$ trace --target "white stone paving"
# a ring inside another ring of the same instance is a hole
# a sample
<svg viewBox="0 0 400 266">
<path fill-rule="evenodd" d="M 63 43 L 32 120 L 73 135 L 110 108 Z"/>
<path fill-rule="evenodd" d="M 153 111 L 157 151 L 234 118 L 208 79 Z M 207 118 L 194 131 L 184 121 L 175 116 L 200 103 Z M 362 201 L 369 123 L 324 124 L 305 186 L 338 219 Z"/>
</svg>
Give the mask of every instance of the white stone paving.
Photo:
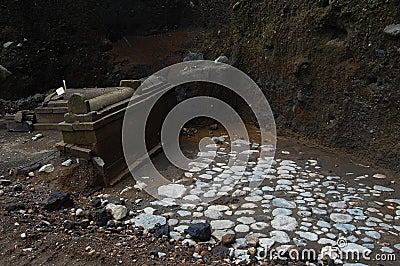
<svg viewBox="0 0 400 266">
<path fill-rule="evenodd" d="M 247 149 L 240 152 L 230 152 L 218 146 L 209 147 L 219 150 L 215 153 L 205 152 L 199 153 L 200 158 L 206 159 L 203 163 L 194 163 L 190 171 L 185 173 L 186 177 L 193 178 L 194 182 L 187 190 L 183 185 L 175 184 L 160 188 L 159 193 L 167 197 L 167 204 L 157 201 L 153 202 L 153 208 L 159 204 L 174 205 L 174 199 L 184 198 L 197 206 L 201 198 L 211 198 L 217 195 L 224 195 L 238 201 L 224 205 L 206 205 L 194 211 L 176 207 L 177 216 L 169 220 L 174 237 L 183 232 L 192 219 L 203 219 L 211 223 L 214 237 L 219 241 L 226 232 L 238 234 L 234 253 L 243 258 L 247 254 L 240 251 L 240 238 L 250 234 L 260 234 L 260 245 L 277 248 L 286 244 L 301 246 L 316 246 L 320 247 L 337 246 L 339 239 L 345 239 L 347 244 L 346 249 L 354 249 L 362 252 L 369 251 L 392 253 L 400 249 L 400 197 L 389 177 L 381 173 L 369 174 L 360 173 L 356 174 L 350 173 L 342 176 L 334 175 L 326 175 L 327 171 L 320 166 L 318 160 L 311 159 L 300 162 L 284 159 L 275 159 L 270 170 L 267 163 L 272 158 L 259 158 L 254 162 L 247 165 L 228 165 L 229 158 L 245 155 L 259 156 L 261 152 Z M 263 180 L 263 184 L 257 189 L 249 189 L 249 183 L 253 180 Z M 252 144 L 252 148 L 271 149 L 270 146 Z M 368 186 L 365 180 L 373 180 L 380 183 Z M 234 146 L 247 145 L 245 141 L 235 141 Z M 290 151 L 284 151 L 283 156 L 291 155 Z M 388 243 L 389 246 L 383 246 L 378 243 Z M 397 239 L 397 244 L 388 239 Z"/>
</svg>

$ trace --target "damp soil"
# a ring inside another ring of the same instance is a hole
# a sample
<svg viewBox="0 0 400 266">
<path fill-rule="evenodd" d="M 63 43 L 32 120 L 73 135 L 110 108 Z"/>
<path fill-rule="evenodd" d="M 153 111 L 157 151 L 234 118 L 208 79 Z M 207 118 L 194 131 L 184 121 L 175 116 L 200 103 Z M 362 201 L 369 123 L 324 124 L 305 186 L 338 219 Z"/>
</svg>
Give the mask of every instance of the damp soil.
<svg viewBox="0 0 400 266">
<path fill-rule="evenodd" d="M 193 254 L 195 247 L 188 247 L 179 242 L 172 243 L 167 239 L 157 237 L 151 233 L 147 235 L 125 230 L 104 229 L 93 226 L 82 228 L 67 229 L 64 220 L 80 221 L 70 210 L 57 211 L 50 214 L 41 208 L 41 204 L 53 190 L 60 189 L 71 193 L 76 207 L 86 210 L 89 220 L 94 209 L 91 204 L 91 199 L 96 195 L 109 193 L 111 199 L 118 200 L 121 196 L 121 192 L 128 187 L 133 187 L 136 182 L 130 175 L 114 186 L 90 192 L 83 188 L 89 175 L 82 170 L 78 178 L 67 175 L 72 172 L 58 165 L 66 158 L 56 158 L 47 160 L 56 166 L 56 171 L 50 174 L 39 173 L 34 168 L 35 177 L 28 178 L 26 174 L 18 173 L 13 176 L 4 175 L 2 178 L 10 179 L 13 184 L 4 188 L 5 194 L 1 196 L 0 264 L 27 265 L 31 264 L 44 265 L 139 265 L 221 265 L 228 264 L 228 252 L 226 246 L 202 244 L 195 248 L 208 254 L 202 260 L 194 259 Z M 276 158 L 293 160 L 301 165 L 311 158 L 317 160 L 322 169 L 326 169 L 326 175 L 341 175 L 349 185 L 358 186 L 354 178 L 360 175 L 379 173 L 384 173 L 389 177 L 385 180 L 365 180 L 367 186 L 384 185 L 394 178 L 393 171 L 386 169 L 376 168 L 367 161 L 360 160 L 343 153 L 323 148 L 288 137 L 278 137 Z M 54 150 L 54 145 L 60 136 L 51 132 L 45 132 L 42 141 L 20 143 L 22 139 L 30 139 L 32 134 L 24 133 L 17 135 L 1 131 L 2 136 L 7 137 L 7 146 L 1 148 L 2 156 L 14 158 L 10 162 L 0 164 L 1 169 L 11 169 L 40 158 L 39 154 L 34 153 L 38 150 Z M 207 128 L 198 128 L 195 135 L 189 136 L 181 135 L 181 147 L 184 153 L 190 157 L 198 153 L 197 143 L 200 138 L 223 135 L 225 130 L 221 128 L 212 132 Z M 155 199 L 143 191 L 131 189 L 123 194 L 128 208 L 133 211 L 140 210 L 151 205 L 149 203 Z M 159 153 L 152 159 L 162 174 L 176 180 L 183 179 L 183 173 L 168 162 L 164 154 Z M 4 206 L 9 203 L 23 203 L 25 212 L 4 212 Z M 257 130 L 249 125 L 250 138 L 256 142 L 260 139 Z M 234 202 L 228 197 L 223 197 L 214 202 L 220 204 L 228 204 Z M 17 184 L 22 185 L 22 191 L 14 191 L 13 186 Z M 175 208 L 165 207 L 161 211 L 174 212 Z M 79 185 L 70 183 L 69 178 L 80 181 Z M 167 255 L 162 258 L 157 257 L 159 251 Z M 272 265 L 286 265 L 286 263 L 272 262 Z M 384 239 L 389 242 L 396 242 L 394 235 L 392 239 Z M 27 238 L 21 238 L 21 233 L 26 233 Z M 304 265 L 304 263 L 296 262 L 291 265 Z M 363 206 L 368 202 L 358 202 Z M 388 210 L 380 210 L 385 214 Z M 65 174 L 60 176 L 60 171 Z"/>
</svg>

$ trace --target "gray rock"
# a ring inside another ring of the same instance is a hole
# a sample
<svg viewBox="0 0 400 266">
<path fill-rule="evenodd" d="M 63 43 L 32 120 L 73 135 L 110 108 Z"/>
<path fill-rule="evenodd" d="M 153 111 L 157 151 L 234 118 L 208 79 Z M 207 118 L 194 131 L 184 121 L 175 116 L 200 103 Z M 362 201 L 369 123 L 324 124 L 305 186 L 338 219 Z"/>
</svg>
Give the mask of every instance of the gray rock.
<svg viewBox="0 0 400 266">
<path fill-rule="evenodd" d="M 186 189 L 184 185 L 176 184 L 168 184 L 170 185 L 165 185 L 158 188 L 158 193 L 160 196 L 164 196 L 166 197 L 175 199 L 182 198 L 186 191 Z"/>
<path fill-rule="evenodd" d="M 272 200 L 272 202 L 273 206 L 281 208 L 290 208 L 288 209 L 296 208 L 296 203 L 287 201 L 286 199 L 280 198 L 276 198 Z"/>
<path fill-rule="evenodd" d="M 10 47 L 14 42 L 10 41 L 7 42 L 3 44 L 3 48 L 6 49 Z"/>
<path fill-rule="evenodd" d="M 157 209 L 155 209 L 151 207 L 147 207 L 143 209 L 143 212 L 147 214 L 154 214 L 156 210 Z"/>
<path fill-rule="evenodd" d="M 310 241 L 314 241 L 314 242 L 318 240 L 318 238 L 319 238 L 317 234 L 310 232 L 297 231 L 296 234 L 297 234 L 301 237 Z"/>
<path fill-rule="evenodd" d="M 202 195 L 204 196 L 202 197 L 211 198 L 212 198 L 216 196 L 216 191 L 212 190 L 208 191 Z"/>
<path fill-rule="evenodd" d="M 229 60 L 228 57 L 224 56 L 220 56 L 214 61 L 217 63 L 223 63 L 227 64 Z"/>
<path fill-rule="evenodd" d="M 312 212 L 313 214 L 322 215 L 326 215 L 327 213 L 327 211 L 316 207 L 312 207 Z"/>
<path fill-rule="evenodd" d="M 393 24 L 386 26 L 384 29 L 384 33 L 394 36 L 398 36 L 400 33 L 400 24 Z"/>
<path fill-rule="evenodd" d="M 252 229 L 258 231 L 266 229 L 268 226 L 268 224 L 264 222 L 259 222 L 255 223 L 250 226 L 251 228 Z"/>
<path fill-rule="evenodd" d="M 349 209 L 347 210 L 349 214 L 356 216 L 363 216 L 364 214 L 362 209 Z"/>
<path fill-rule="evenodd" d="M 75 214 L 77 217 L 81 217 L 84 216 L 84 211 L 83 210 L 79 208 L 79 209 L 76 210 Z"/>
<path fill-rule="evenodd" d="M 187 225 L 180 225 L 174 228 L 174 230 L 178 232 L 183 233 L 187 230 L 189 226 Z"/>
<path fill-rule="evenodd" d="M 127 215 L 128 211 L 126 207 L 121 205 L 117 205 L 110 203 L 106 206 L 106 210 L 108 210 L 110 211 L 112 215 L 115 220 L 120 220 L 124 219 Z"/>
<path fill-rule="evenodd" d="M 292 211 L 288 209 L 282 208 L 277 208 L 273 210 L 272 213 L 273 216 L 282 215 L 290 216 L 292 213 Z"/>
<path fill-rule="evenodd" d="M 311 212 L 307 211 L 301 211 L 297 212 L 297 215 L 301 217 L 309 217 L 313 214 Z"/>
<path fill-rule="evenodd" d="M 376 185 L 372 188 L 374 188 L 374 190 L 385 192 L 394 192 L 394 189 L 378 185 Z"/>
<path fill-rule="evenodd" d="M 174 226 L 178 224 L 179 222 L 179 220 L 175 219 L 170 219 L 168 222 L 168 223 L 170 226 Z"/>
<path fill-rule="evenodd" d="M 385 175 L 381 174 L 377 174 L 373 175 L 374 178 L 379 179 L 384 179 L 387 177 Z M 400 27 L 400 24 L 399 25 Z"/>
<path fill-rule="evenodd" d="M 365 234 L 370 237 L 378 240 L 381 238 L 381 234 L 379 232 L 373 231 L 366 231 Z"/>
<path fill-rule="evenodd" d="M 186 239 L 182 241 L 182 245 L 193 246 L 197 245 L 196 244 L 196 242 L 191 239 Z"/>
<path fill-rule="evenodd" d="M 52 164 L 48 164 L 43 166 L 39 169 L 39 173 L 45 172 L 46 173 L 50 173 L 54 171 L 55 169 L 55 168 Z"/>
<path fill-rule="evenodd" d="M 234 232 L 241 233 L 246 233 L 250 231 L 250 227 L 248 225 L 242 224 L 237 225 L 234 229 L 236 231 Z"/>
<path fill-rule="evenodd" d="M 222 212 L 224 211 L 228 211 L 230 208 L 228 206 L 222 205 L 212 205 L 208 207 L 208 210 L 213 210 Z"/>
<path fill-rule="evenodd" d="M 167 254 L 162 252 L 158 252 L 158 257 L 161 258 L 166 256 Z"/>
<path fill-rule="evenodd" d="M 391 248 L 387 247 L 383 247 L 379 250 L 386 253 L 391 253 L 389 254 L 394 253 L 394 250 Z"/>
<path fill-rule="evenodd" d="M 250 197 L 246 197 L 245 200 L 251 202 L 259 202 L 264 198 L 260 196 L 248 196 Z"/>
<path fill-rule="evenodd" d="M 135 225 L 137 227 L 142 227 L 146 230 L 149 230 L 155 228 L 156 224 L 160 224 L 161 226 L 166 224 L 166 218 L 162 216 L 160 216 L 149 214 L 142 214 L 138 216 L 131 220 Z"/>
<path fill-rule="evenodd" d="M 331 228 L 332 226 L 331 224 L 325 221 L 321 221 L 323 220 L 319 221 L 318 220 L 317 224 L 319 227 L 326 228 Z"/>
<path fill-rule="evenodd" d="M 355 226 L 351 224 L 334 224 L 334 226 L 336 229 L 341 231 L 345 233 L 351 232 L 355 230 L 356 230 L 356 226 Z"/>
<path fill-rule="evenodd" d="M 73 160 L 69 159 L 65 161 L 61 164 L 61 165 L 65 167 L 67 167 L 71 166 L 72 162 L 72 161 Z"/>
<path fill-rule="evenodd" d="M 1 65 L 0 66 L 0 81 L 4 81 L 5 79 L 11 75 L 13 74 L 7 69 Z"/>
<path fill-rule="evenodd" d="M 360 240 L 363 241 L 365 243 L 373 243 L 374 241 L 374 240 L 370 238 L 365 237 Z"/>
<path fill-rule="evenodd" d="M 204 212 L 204 216 L 211 219 L 218 219 L 222 218 L 223 215 L 222 212 L 215 210 L 209 209 Z"/>
<path fill-rule="evenodd" d="M 347 223 L 352 221 L 354 219 L 349 215 L 347 214 L 333 213 L 330 216 L 331 220 L 336 223 Z"/>
<path fill-rule="evenodd" d="M 212 232 L 212 236 L 219 241 L 222 241 L 222 237 L 227 234 L 234 234 L 236 233 L 232 230 L 228 229 L 225 229 L 221 230 L 215 230 Z"/>
<path fill-rule="evenodd" d="M 226 229 L 232 228 L 235 224 L 235 223 L 229 220 L 214 220 L 216 221 L 211 221 L 211 227 L 217 230 Z"/>
<path fill-rule="evenodd" d="M 254 223 L 257 221 L 252 217 L 241 217 L 237 219 L 237 221 L 243 224 L 249 225 Z"/>
<path fill-rule="evenodd" d="M 290 242 L 290 238 L 288 234 L 286 232 L 282 231 L 270 231 L 271 239 L 278 243 L 285 244 Z"/>
<path fill-rule="evenodd" d="M 282 230 L 293 231 L 298 225 L 297 221 L 295 218 L 283 215 L 277 215 L 271 222 L 272 227 L 278 230 Z"/>
<path fill-rule="evenodd" d="M 345 203 L 347 202 L 341 201 L 337 202 L 333 202 L 329 203 L 329 206 L 334 207 L 332 208 L 342 209 L 346 208 L 347 204 Z"/>
<path fill-rule="evenodd" d="M 242 204 L 241 208 L 246 209 L 254 209 L 258 207 L 256 204 L 252 203 L 246 203 Z"/>
<path fill-rule="evenodd" d="M 176 212 L 178 213 L 177 214 L 182 217 L 191 216 L 192 214 L 190 211 L 180 210 Z"/>
<path fill-rule="evenodd" d="M 322 245 L 326 246 L 324 245 L 336 246 L 337 244 L 337 242 L 331 239 L 326 238 L 322 238 L 318 240 L 318 244 Z"/>
<path fill-rule="evenodd" d="M 355 243 L 359 240 L 356 236 L 352 235 L 348 236 L 345 238 L 350 242 Z"/>
<path fill-rule="evenodd" d="M 394 203 L 398 205 L 400 205 L 400 199 L 386 199 L 385 201 L 387 202 Z"/>
<path fill-rule="evenodd" d="M 260 238 L 259 241 L 259 245 L 264 248 L 269 250 L 275 243 L 275 240 L 274 240 L 270 238 Z"/>
</svg>

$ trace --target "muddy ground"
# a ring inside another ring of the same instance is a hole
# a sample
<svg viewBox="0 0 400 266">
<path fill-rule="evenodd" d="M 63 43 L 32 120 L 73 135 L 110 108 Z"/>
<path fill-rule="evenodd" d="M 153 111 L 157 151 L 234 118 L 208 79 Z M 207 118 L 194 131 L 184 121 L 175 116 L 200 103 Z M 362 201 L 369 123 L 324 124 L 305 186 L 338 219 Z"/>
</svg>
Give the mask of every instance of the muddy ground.
<svg viewBox="0 0 400 266">
<path fill-rule="evenodd" d="M 43 138 L 36 141 L 31 141 L 32 133 L 11 134 L 3 130 L 0 133 L 3 140 L 0 149 L 2 159 L 0 165 L 1 169 L 17 169 L 24 165 L 24 169 L 14 173 L 2 172 L 2 179 L 9 179 L 10 183 L 1 185 L 0 263 L 18 265 L 139 265 L 219 265 L 230 264 L 234 261 L 229 255 L 229 249 L 218 242 L 215 244 L 201 243 L 196 246 L 188 247 L 180 241 L 174 241 L 167 237 L 160 237 L 156 231 L 145 232 L 125 226 L 121 222 L 113 227 L 100 227 L 93 223 L 96 208 L 92 204 L 92 200 L 101 195 L 110 195 L 106 198 L 111 202 L 121 202 L 120 198 L 124 198 L 125 206 L 135 215 L 155 200 L 145 192 L 137 189 L 123 190 L 129 187 L 133 187 L 136 182 L 129 176 L 113 187 L 88 190 L 86 182 L 90 177 L 90 173 L 86 172 L 84 162 L 74 161 L 71 167 L 64 167 L 60 165 L 66 158 L 60 157 L 53 147 L 60 139 L 60 134 L 56 132 L 46 131 Z M 299 141 L 289 137 L 279 137 L 276 159 L 294 160 L 299 163 L 312 159 L 317 160 L 322 174 L 331 175 L 346 176 L 346 183 L 357 185 L 352 179 L 359 175 L 379 173 L 388 175 L 389 180 L 366 182 L 370 187 L 378 183 L 385 185 L 394 177 L 392 170 L 375 168 L 368 162 L 353 158 L 345 154 Z M 52 212 L 43 209 L 44 202 L 52 191 L 58 189 L 70 193 L 74 203 L 74 209 L 69 208 Z M 170 164 L 161 152 L 152 159 L 162 174 L 175 180 L 183 177 L 183 173 Z M 207 128 L 192 136 L 182 136 L 181 140 L 183 152 L 189 157 L 197 153 L 197 140 L 210 134 Z M 50 174 L 37 172 L 38 166 L 49 163 L 56 165 L 56 170 Z M 286 262 L 274 261 L 264 261 L 264 265 L 305 265 L 306 261 Z M 231 204 L 238 199 L 222 198 L 217 200 L 214 204 Z M 169 212 L 176 213 L 176 208 L 164 207 L 161 212 Z M 79 217 L 74 214 L 77 208 L 84 209 L 84 215 Z M 17 210 L 4 210 L 10 204 L 18 205 Z M 200 259 L 192 257 L 195 252 L 203 255 Z M 251 139 L 256 142 L 259 135 L 251 134 Z M 34 176 L 30 177 L 26 174 L 33 170 Z M 393 262 L 385 262 L 381 265 L 392 265 Z M 378 246 L 388 244 L 382 241 Z M 218 136 L 224 132 L 215 132 Z M 165 253 L 160 257 L 158 252 Z M 31 164 L 39 161 L 39 165 Z M 390 243 L 394 243 L 398 240 L 394 239 Z"/>
</svg>

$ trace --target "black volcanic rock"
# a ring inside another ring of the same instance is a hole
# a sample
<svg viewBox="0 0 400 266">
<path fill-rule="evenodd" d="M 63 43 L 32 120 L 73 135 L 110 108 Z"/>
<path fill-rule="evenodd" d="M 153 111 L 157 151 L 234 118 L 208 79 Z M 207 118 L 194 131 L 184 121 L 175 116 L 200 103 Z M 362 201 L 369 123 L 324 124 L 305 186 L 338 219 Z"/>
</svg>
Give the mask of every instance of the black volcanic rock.
<svg viewBox="0 0 400 266">
<path fill-rule="evenodd" d="M 59 210 L 63 208 L 68 208 L 73 206 L 73 201 L 68 193 L 64 193 L 60 191 L 56 191 L 52 192 L 49 197 L 45 203 L 43 208 L 48 211 L 54 211 Z"/>
<path fill-rule="evenodd" d="M 211 238 L 211 225 L 208 223 L 196 223 L 198 224 L 193 224 L 188 227 L 187 232 L 193 239 L 203 241 L 209 241 Z"/>
</svg>

